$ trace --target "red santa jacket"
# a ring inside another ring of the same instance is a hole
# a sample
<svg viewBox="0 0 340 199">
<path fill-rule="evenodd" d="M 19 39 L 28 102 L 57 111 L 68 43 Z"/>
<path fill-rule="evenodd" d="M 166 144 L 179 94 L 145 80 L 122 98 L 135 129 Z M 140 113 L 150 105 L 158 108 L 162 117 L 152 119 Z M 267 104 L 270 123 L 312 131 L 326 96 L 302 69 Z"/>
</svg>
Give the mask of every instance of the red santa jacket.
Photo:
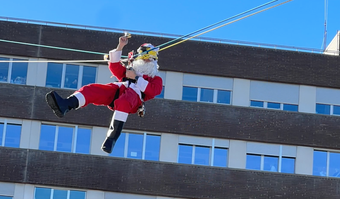
<svg viewBox="0 0 340 199">
<path fill-rule="evenodd" d="M 138 88 L 133 90 L 139 90 L 144 93 L 143 98 L 144 102 L 145 101 L 152 99 L 156 96 L 160 94 L 162 90 L 162 81 L 161 77 L 157 76 L 153 77 L 153 78 L 147 75 L 143 75 L 143 78 L 140 77 L 133 87 Z M 126 79 L 126 68 L 119 62 L 109 62 L 109 66 L 108 66 L 111 72 L 118 80 L 118 81 L 122 82 L 125 77 Z M 137 93 L 137 94 L 141 95 L 138 93 Z"/>
</svg>

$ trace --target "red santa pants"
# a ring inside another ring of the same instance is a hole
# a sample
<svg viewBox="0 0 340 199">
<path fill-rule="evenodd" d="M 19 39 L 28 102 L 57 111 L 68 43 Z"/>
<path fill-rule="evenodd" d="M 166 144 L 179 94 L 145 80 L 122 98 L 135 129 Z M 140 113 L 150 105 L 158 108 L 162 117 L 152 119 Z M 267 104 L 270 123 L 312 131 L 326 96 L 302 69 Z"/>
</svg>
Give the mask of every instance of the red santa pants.
<svg viewBox="0 0 340 199">
<path fill-rule="evenodd" d="M 138 109 L 142 102 L 139 96 L 135 91 L 130 88 L 127 88 L 123 85 L 119 86 L 113 83 L 106 84 L 91 84 L 84 86 L 78 90 L 85 98 L 85 103 L 83 107 L 89 104 L 109 106 L 114 99 L 117 91 L 119 88 L 119 96 L 114 102 L 114 110 L 124 112 L 129 114 L 132 113 L 136 113 Z"/>
</svg>

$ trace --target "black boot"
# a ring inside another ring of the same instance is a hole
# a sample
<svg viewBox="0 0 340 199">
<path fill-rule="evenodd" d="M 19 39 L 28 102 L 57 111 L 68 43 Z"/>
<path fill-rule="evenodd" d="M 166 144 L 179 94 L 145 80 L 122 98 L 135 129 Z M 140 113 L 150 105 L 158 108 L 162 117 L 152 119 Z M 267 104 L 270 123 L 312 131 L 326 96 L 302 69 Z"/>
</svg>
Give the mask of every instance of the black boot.
<svg viewBox="0 0 340 199">
<path fill-rule="evenodd" d="M 64 99 L 58 95 L 55 91 L 50 91 L 52 92 L 47 93 L 45 97 L 46 101 L 57 117 L 61 118 L 70 110 L 78 108 L 79 104 L 78 100 L 75 96 L 71 96 L 66 99 Z"/>
<path fill-rule="evenodd" d="M 111 153 L 114 146 L 121 133 L 122 130 L 125 122 L 120 121 L 116 120 L 115 119 L 111 125 L 110 124 L 110 129 L 108 130 L 108 134 L 102 145 L 102 150 L 107 153 Z"/>
</svg>

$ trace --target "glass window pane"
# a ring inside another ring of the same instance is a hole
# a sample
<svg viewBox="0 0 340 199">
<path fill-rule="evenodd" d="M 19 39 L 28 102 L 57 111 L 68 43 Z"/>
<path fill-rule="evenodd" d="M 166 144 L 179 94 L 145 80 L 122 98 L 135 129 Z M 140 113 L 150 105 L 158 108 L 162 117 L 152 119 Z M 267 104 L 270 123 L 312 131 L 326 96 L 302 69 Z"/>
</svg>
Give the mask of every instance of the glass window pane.
<svg viewBox="0 0 340 199">
<path fill-rule="evenodd" d="M 0 196 L 0 199 L 13 199 L 13 197 L 7 196 Z"/>
<path fill-rule="evenodd" d="M 55 137 L 56 126 L 48 125 L 46 125 L 42 124 L 41 127 L 40 140 L 39 145 L 39 149 L 42 150 L 54 151 Z"/>
<path fill-rule="evenodd" d="M 81 86 L 87 85 L 88 84 L 95 83 L 96 75 L 97 68 L 96 67 L 84 66 L 83 69 L 82 83 Z"/>
<path fill-rule="evenodd" d="M 231 104 L 231 91 L 220 90 L 216 91 L 218 92 L 217 97 L 217 103 L 230 104 Z"/>
<path fill-rule="evenodd" d="M 338 106 L 334 105 L 333 108 L 333 114 L 336 115 L 340 115 L 340 106 Z"/>
<path fill-rule="evenodd" d="M 25 63 L 12 63 L 12 70 L 11 79 L 11 83 L 18 84 L 26 84 L 27 74 L 28 63 L 27 62 Z M 15 60 L 23 60 L 21 59 L 12 59 Z"/>
<path fill-rule="evenodd" d="M 263 170 L 268 171 L 277 172 L 278 170 L 278 159 L 279 159 L 278 157 L 270 156 L 264 156 L 264 166 Z"/>
<path fill-rule="evenodd" d="M 259 170 L 261 169 L 261 157 L 262 156 L 258 155 L 247 154 L 246 161 L 246 169 Z"/>
<path fill-rule="evenodd" d="M 208 167 L 209 163 L 210 149 L 210 147 L 196 146 L 195 146 L 195 153 L 194 164 L 201 165 L 207 165 Z"/>
<path fill-rule="evenodd" d="M 200 99 L 201 102 L 213 102 L 213 100 L 214 90 L 212 89 L 201 88 Z"/>
<path fill-rule="evenodd" d="M 227 161 L 228 149 L 218 148 L 214 148 L 214 159 L 213 166 L 223 167 L 227 167 Z"/>
<path fill-rule="evenodd" d="M 116 142 L 112 152 L 110 155 L 110 156 L 117 157 L 124 157 L 124 153 L 125 145 L 126 135 L 125 133 L 121 133 L 121 134 Z"/>
<path fill-rule="evenodd" d="M 314 151 L 313 158 L 313 175 L 320 176 L 326 176 L 327 158 L 327 152 L 323 151 Z"/>
<path fill-rule="evenodd" d="M 253 107 L 263 107 L 264 106 L 264 102 L 262 101 L 255 101 L 251 100 L 251 102 L 250 106 Z"/>
<path fill-rule="evenodd" d="M 51 189 L 47 188 L 35 188 L 35 194 L 34 199 L 49 199 L 51 195 Z"/>
<path fill-rule="evenodd" d="M 65 190 L 60 190 L 54 189 L 53 195 L 53 199 L 67 199 L 67 191 Z"/>
<path fill-rule="evenodd" d="M 329 161 L 329 176 L 336 177 L 340 177 L 340 153 L 336 153 L 330 152 Z"/>
<path fill-rule="evenodd" d="M 164 98 L 164 88 L 165 90 L 164 85 L 161 92 L 162 93 L 158 95 L 154 98 Z"/>
<path fill-rule="evenodd" d="M 70 191 L 70 198 L 68 199 L 85 199 L 86 195 L 84 194 L 87 192 L 81 191 Z"/>
<path fill-rule="evenodd" d="M 0 63 L 0 82 L 8 82 L 8 77 L 9 65 L 9 61 L 8 63 L 2 62 L 4 63 Z M 4 58 L 0 57 L 0 60 L 6 60 L 6 61 L 10 59 L 6 58 Z"/>
<path fill-rule="evenodd" d="M 21 125 L 19 124 L 7 124 L 6 129 L 5 145 L 3 146 L 10 147 L 15 147 L 19 148 L 20 146 L 21 127 Z"/>
<path fill-rule="evenodd" d="M 157 161 L 159 160 L 160 146 L 160 138 L 162 138 L 158 135 L 147 135 L 146 137 L 145 156 L 145 160 L 152 160 Z"/>
<path fill-rule="evenodd" d="M 295 173 L 295 158 L 282 157 L 281 170 L 282 173 Z"/>
<path fill-rule="evenodd" d="M 0 146 L 2 146 L 3 137 L 4 123 L 0 123 Z"/>
<path fill-rule="evenodd" d="M 71 152 L 72 150 L 72 144 L 73 134 L 74 128 L 70 127 L 64 127 L 60 126 L 58 129 L 57 147 L 56 151 L 67 152 Z"/>
<path fill-rule="evenodd" d="M 317 114 L 321 114 L 330 115 L 330 105 L 322 104 L 316 104 L 316 112 Z"/>
<path fill-rule="evenodd" d="M 298 105 L 288 104 L 283 104 L 283 110 L 289 111 L 298 112 Z"/>
<path fill-rule="evenodd" d="M 127 157 L 129 158 L 140 159 L 142 158 L 143 140 L 144 135 L 142 134 L 129 134 L 128 147 L 128 152 Z"/>
<path fill-rule="evenodd" d="M 198 88 L 190 87 L 185 87 L 184 85 L 183 90 L 182 100 L 188 101 L 192 101 L 197 102 L 197 98 Z"/>
<path fill-rule="evenodd" d="M 76 147 L 76 151 L 74 152 L 79 153 L 88 154 L 90 153 L 90 149 L 91 133 L 91 129 L 79 128 L 78 129 L 77 136 Z"/>
<path fill-rule="evenodd" d="M 67 88 L 71 88 L 76 89 L 78 84 L 79 68 L 79 67 L 80 66 L 76 65 L 67 64 L 66 67 L 65 79 L 64 83 L 64 87 Z"/>
<path fill-rule="evenodd" d="M 192 154 L 193 146 L 189 145 L 181 145 L 183 144 L 179 145 L 179 146 L 178 163 L 191 164 L 192 164 Z"/>
<path fill-rule="evenodd" d="M 280 109 L 280 103 L 268 102 L 267 104 L 267 108 L 274 109 Z"/>
<path fill-rule="evenodd" d="M 62 75 L 63 64 L 55 63 L 48 63 L 47 71 L 46 82 L 46 87 L 54 87 L 59 88 L 61 87 L 61 83 Z"/>
</svg>

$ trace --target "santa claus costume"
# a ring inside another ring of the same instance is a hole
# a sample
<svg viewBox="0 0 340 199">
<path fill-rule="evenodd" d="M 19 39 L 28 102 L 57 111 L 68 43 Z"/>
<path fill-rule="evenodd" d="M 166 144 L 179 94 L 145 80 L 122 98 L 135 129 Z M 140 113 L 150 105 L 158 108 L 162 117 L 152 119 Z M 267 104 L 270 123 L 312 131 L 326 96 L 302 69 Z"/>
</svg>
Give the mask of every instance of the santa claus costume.
<svg viewBox="0 0 340 199">
<path fill-rule="evenodd" d="M 46 101 L 53 111 L 58 117 L 63 117 L 70 110 L 84 107 L 90 104 L 98 105 L 103 105 L 114 111 L 111 123 L 105 139 L 102 146 L 102 150 L 108 153 L 111 153 L 114 146 L 121 133 L 121 132 L 129 114 L 136 113 L 139 107 L 141 107 L 143 101 L 148 101 L 161 93 L 162 89 L 162 80 L 160 76 L 157 76 L 158 70 L 158 66 L 157 62 L 158 58 L 158 48 L 156 48 L 150 44 L 143 44 L 137 51 L 139 54 L 135 58 L 130 60 L 129 64 L 126 68 L 120 61 L 122 52 L 120 47 L 109 52 L 109 61 L 108 66 L 110 71 L 118 80 L 118 82 L 103 84 L 90 84 L 84 86 L 65 99 L 61 98 L 54 90 L 46 94 Z M 122 36 L 119 41 L 122 43 Z M 127 45 L 127 41 L 123 46 Z"/>
</svg>

